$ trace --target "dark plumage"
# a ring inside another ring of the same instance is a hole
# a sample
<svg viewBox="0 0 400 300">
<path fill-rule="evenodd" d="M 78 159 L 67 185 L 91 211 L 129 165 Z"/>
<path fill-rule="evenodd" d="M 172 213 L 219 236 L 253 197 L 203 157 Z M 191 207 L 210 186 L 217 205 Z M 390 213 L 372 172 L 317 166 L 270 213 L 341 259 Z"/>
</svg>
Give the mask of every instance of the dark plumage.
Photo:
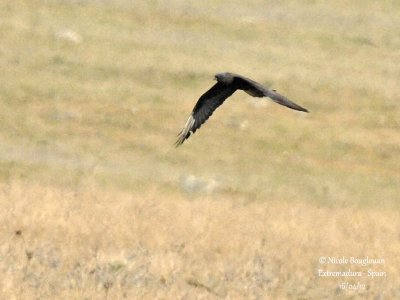
<svg viewBox="0 0 400 300">
<path fill-rule="evenodd" d="M 268 97 L 279 104 L 298 111 L 308 112 L 308 110 L 296 104 L 284 96 L 279 94 L 274 90 L 270 90 L 264 87 L 260 84 L 252 80 L 237 74 L 227 72 L 216 74 L 214 79 L 218 82 L 200 97 L 184 127 L 178 135 L 178 139 L 176 142 L 176 146 L 181 145 L 193 133 L 200 128 L 219 106 L 238 89 L 244 91 L 254 97 Z"/>
</svg>

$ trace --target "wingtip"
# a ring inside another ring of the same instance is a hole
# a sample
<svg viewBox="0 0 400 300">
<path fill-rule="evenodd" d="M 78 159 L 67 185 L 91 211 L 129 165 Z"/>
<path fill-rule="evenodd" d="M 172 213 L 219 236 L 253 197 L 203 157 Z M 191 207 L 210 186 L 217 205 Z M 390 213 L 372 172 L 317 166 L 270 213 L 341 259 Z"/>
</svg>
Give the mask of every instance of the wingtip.
<svg viewBox="0 0 400 300">
<path fill-rule="evenodd" d="M 177 140 L 175 143 L 175 147 L 177 147 L 183 144 L 186 139 L 190 136 L 192 128 L 195 122 L 195 120 L 192 113 L 189 117 L 184 127 L 181 132 L 177 135 L 178 139 Z"/>
<path fill-rule="evenodd" d="M 297 111 L 308 113 L 309 113 L 309 110 L 300 106 L 296 105 L 295 107 L 288 107 Z"/>
<path fill-rule="evenodd" d="M 183 144 L 184 140 L 184 138 L 182 138 L 182 134 L 181 133 L 177 135 L 179 136 L 179 137 L 174 144 L 176 148 Z"/>
<path fill-rule="evenodd" d="M 290 107 L 292 108 L 299 111 L 307 113 L 309 113 L 309 110 L 299 105 L 295 104 L 295 107 Z"/>
<path fill-rule="evenodd" d="M 183 144 L 183 140 L 182 142 L 179 138 L 174 144 L 175 148 L 176 148 Z"/>
<path fill-rule="evenodd" d="M 177 136 L 178 136 L 178 138 L 174 144 L 176 148 L 177 147 L 178 147 L 184 143 L 188 136 L 185 131 L 186 130 L 182 130 Z"/>
</svg>

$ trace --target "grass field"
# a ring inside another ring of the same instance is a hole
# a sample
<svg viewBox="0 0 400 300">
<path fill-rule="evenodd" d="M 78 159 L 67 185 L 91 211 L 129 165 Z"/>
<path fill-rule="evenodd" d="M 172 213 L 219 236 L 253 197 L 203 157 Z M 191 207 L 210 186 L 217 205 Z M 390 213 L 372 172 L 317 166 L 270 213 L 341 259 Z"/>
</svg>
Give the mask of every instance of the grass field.
<svg viewBox="0 0 400 300">
<path fill-rule="evenodd" d="M 41 0 L 0 1 L 0 206 L 0 269 L 0 299 L 395 299 L 400 297 L 400 204 L 400 86 L 400 4 L 396 1 L 238 1 L 216 1 Z M 213 84 L 213 74 L 222 71 L 238 72 L 271 87 L 310 110 L 310 114 L 303 114 L 238 92 L 216 111 L 207 123 L 180 148 L 172 146 L 198 97 Z M 319 257 L 338 257 L 382 258 L 386 262 L 376 265 L 320 264 Z M 318 276 L 321 269 L 335 271 L 363 271 L 362 278 Z M 339 288 L 342 282 L 361 284 L 365 288 Z M 368 270 L 387 272 L 386 276 L 368 277 Z"/>
</svg>

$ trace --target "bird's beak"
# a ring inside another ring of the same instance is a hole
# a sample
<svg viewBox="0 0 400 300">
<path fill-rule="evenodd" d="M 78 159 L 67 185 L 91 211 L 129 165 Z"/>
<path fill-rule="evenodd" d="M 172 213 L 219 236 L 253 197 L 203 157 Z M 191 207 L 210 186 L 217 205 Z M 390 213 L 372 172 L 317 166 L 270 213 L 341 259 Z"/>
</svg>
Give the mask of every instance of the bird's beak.
<svg viewBox="0 0 400 300">
<path fill-rule="evenodd" d="M 217 78 L 218 77 L 214 76 L 213 80 L 217 80 Z"/>
</svg>

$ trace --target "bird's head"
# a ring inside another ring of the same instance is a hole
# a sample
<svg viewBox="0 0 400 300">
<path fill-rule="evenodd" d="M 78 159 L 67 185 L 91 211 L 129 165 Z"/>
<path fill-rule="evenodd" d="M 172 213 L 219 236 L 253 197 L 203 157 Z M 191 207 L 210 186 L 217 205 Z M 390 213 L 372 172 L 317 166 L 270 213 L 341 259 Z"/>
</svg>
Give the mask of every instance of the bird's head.
<svg viewBox="0 0 400 300">
<path fill-rule="evenodd" d="M 233 79 L 233 77 L 231 73 L 225 72 L 223 73 L 219 73 L 214 76 L 214 80 L 215 80 L 222 83 L 227 84 L 228 84 L 232 83 Z"/>
</svg>

